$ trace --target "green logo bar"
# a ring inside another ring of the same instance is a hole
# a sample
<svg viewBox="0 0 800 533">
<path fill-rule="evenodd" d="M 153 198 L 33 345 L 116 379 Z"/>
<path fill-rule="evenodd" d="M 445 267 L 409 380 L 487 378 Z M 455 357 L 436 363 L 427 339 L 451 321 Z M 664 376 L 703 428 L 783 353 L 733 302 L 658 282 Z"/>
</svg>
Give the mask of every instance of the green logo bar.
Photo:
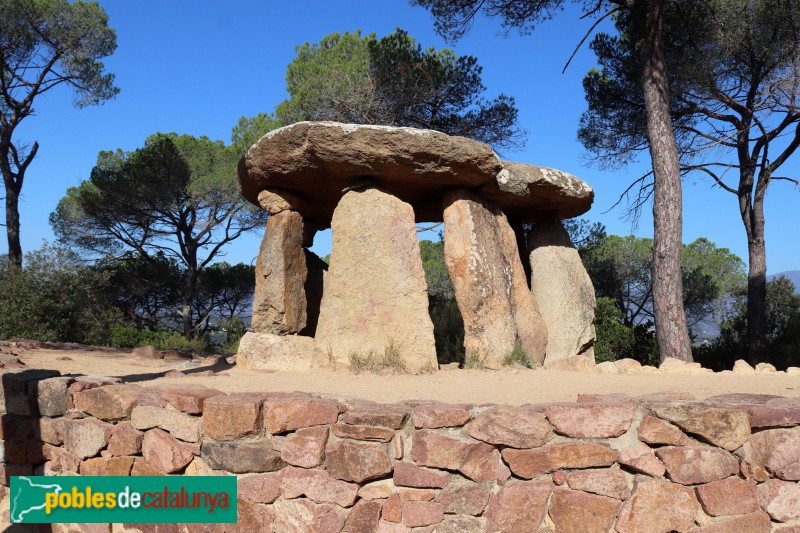
<svg viewBox="0 0 800 533">
<path fill-rule="evenodd" d="M 10 518 L 12 523 L 234 523 L 237 517 L 236 494 L 237 476 L 14 476 L 10 480 Z"/>
</svg>

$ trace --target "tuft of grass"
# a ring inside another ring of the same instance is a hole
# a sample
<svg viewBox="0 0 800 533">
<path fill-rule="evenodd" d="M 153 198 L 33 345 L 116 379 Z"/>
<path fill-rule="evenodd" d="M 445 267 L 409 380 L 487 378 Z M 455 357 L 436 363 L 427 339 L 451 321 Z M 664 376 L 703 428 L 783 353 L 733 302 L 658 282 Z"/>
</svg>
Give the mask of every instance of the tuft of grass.
<svg viewBox="0 0 800 533">
<path fill-rule="evenodd" d="M 336 359 L 335 359 L 332 348 L 328 345 L 326 353 L 327 363 L 330 368 L 334 370 L 336 369 L 337 365 Z"/>
<path fill-rule="evenodd" d="M 526 352 L 517 344 L 512 351 L 503 358 L 503 366 L 511 366 L 518 364 L 530 368 L 534 368 L 534 364 L 531 359 L 527 356 Z"/>
<path fill-rule="evenodd" d="M 479 369 L 484 367 L 484 363 L 485 355 L 482 351 L 478 350 L 474 350 L 465 354 L 464 363 L 464 368 L 469 369 Z"/>
<path fill-rule="evenodd" d="M 392 341 L 384 348 L 383 352 L 377 352 L 373 349 L 365 353 L 353 352 L 349 353 L 349 369 L 356 374 L 363 372 L 384 373 L 391 373 L 396 374 L 408 372 L 402 361 L 400 349 L 399 345 Z"/>
</svg>

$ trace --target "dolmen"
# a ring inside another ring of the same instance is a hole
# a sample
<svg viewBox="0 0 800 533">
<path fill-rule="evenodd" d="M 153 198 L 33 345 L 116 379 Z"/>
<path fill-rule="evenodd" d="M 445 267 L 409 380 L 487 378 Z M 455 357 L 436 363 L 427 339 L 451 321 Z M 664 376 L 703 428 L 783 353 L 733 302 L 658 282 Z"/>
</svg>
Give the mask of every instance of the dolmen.
<svg viewBox="0 0 800 533">
<path fill-rule="evenodd" d="M 588 212 L 595 194 L 586 182 L 559 170 L 500 160 L 488 144 L 431 130 L 324 122 L 301 122 L 269 132 L 250 148 L 237 167 L 239 188 L 245 199 L 270 213 L 256 265 L 256 284 L 251 331 L 242 338 L 236 363 L 248 368 L 297 371 L 326 366 L 346 368 L 355 360 L 390 359 L 412 374 L 438 369 L 427 289 L 415 223 L 444 221 L 444 255 L 465 329 L 464 348 L 467 360 L 484 368 L 500 368 L 519 350 L 537 366 L 571 369 L 594 367 L 594 290 L 579 256 L 560 220 Z M 316 232 L 331 227 L 332 249 L 328 265 L 309 250 Z"/>
</svg>

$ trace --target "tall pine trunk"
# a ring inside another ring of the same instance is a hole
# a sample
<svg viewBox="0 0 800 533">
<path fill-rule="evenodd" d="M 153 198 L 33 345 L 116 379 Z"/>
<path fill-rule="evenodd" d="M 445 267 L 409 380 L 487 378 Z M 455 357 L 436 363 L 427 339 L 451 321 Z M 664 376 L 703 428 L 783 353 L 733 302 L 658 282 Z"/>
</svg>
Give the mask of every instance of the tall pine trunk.
<svg viewBox="0 0 800 533">
<path fill-rule="evenodd" d="M 195 298 L 197 287 L 198 271 L 196 263 L 196 256 L 194 252 L 190 254 L 192 260 L 187 268 L 186 277 L 182 300 L 182 311 L 183 333 L 186 338 L 190 340 L 194 338 L 194 332 L 192 316 L 192 310 L 191 305 Z"/>
<path fill-rule="evenodd" d="M 767 326 L 766 307 L 766 271 L 765 220 L 763 211 L 765 194 L 769 180 L 769 170 L 761 169 L 752 203 L 750 203 L 750 194 L 740 194 L 739 200 L 741 217 L 746 231 L 748 243 L 748 264 L 747 323 L 748 361 L 754 365 L 763 361 Z M 746 182 L 753 183 L 752 174 Z M 750 169 L 744 170 L 753 173 Z"/>
<path fill-rule="evenodd" d="M 691 346 L 683 303 L 683 286 L 681 268 L 682 236 L 682 195 L 680 167 L 677 146 L 672 126 L 669 102 L 669 88 L 664 61 L 661 31 L 663 0 L 638 0 L 637 5 L 637 19 L 642 39 L 642 86 L 646 112 L 647 134 L 654 175 L 654 202 L 653 207 L 654 229 L 653 256 L 653 302 L 656 333 L 661 360 L 669 357 L 692 362 Z"/>
<path fill-rule="evenodd" d="M 13 179 L 5 179 L 4 175 L 5 189 L 5 203 L 8 250 L 8 258 L 10 266 L 18 268 L 22 268 L 22 251 L 20 237 L 20 226 L 19 209 L 18 205 L 19 201 L 19 192 Z"/>
<path fill-rule="evenodd" d="M 7 230 L 8 254 L 9 265 L 20 269 L 22 265 L 22 252 L 20 238 L 19 197 L 22 180 L 22 175 L 18 176 L 12 171 L 11 162 L 11 142 L 10 133 L 4 131 L 0 143 L 0 172 L 3 178 L 5 193 L 6 226 Z M 34 145 L 34 153 L 38 146 Z M 19 171 L 24 173 L 24 168 Z"/>
<path fill-rule="evenodd" d="M 194 324 L 192 321 L 192 303 L 196 297 L 197 289 L 197 280 L 199 273 L 197 266 L 197 249 L 194 243 L 189 236 L 185 239 L 186 245 L 186 278 L 183 290 L 183 308 L 181 314 L 183 321 L 183 336 L 190 340 L 194 339 Z"/>
</svg>

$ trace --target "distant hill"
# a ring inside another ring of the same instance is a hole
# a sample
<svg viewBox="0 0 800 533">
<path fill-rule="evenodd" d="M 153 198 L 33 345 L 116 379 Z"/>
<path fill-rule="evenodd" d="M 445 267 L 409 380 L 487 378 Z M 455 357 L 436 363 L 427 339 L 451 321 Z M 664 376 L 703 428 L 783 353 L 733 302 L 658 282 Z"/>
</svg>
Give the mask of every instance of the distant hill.
<svg viewBox="0 0 800 533">
<path fill-rule="evenodd" d="M 787 271 L 778 273 L 774 275 L 768 276 L 768 279 L 771 280 L 781 276 L 784 276 L 790 279 L 793 283 L 795 287 L 795 293 L 800 295 L 800 270 L 795 270 L 793 271 Z"/>
</svg>

